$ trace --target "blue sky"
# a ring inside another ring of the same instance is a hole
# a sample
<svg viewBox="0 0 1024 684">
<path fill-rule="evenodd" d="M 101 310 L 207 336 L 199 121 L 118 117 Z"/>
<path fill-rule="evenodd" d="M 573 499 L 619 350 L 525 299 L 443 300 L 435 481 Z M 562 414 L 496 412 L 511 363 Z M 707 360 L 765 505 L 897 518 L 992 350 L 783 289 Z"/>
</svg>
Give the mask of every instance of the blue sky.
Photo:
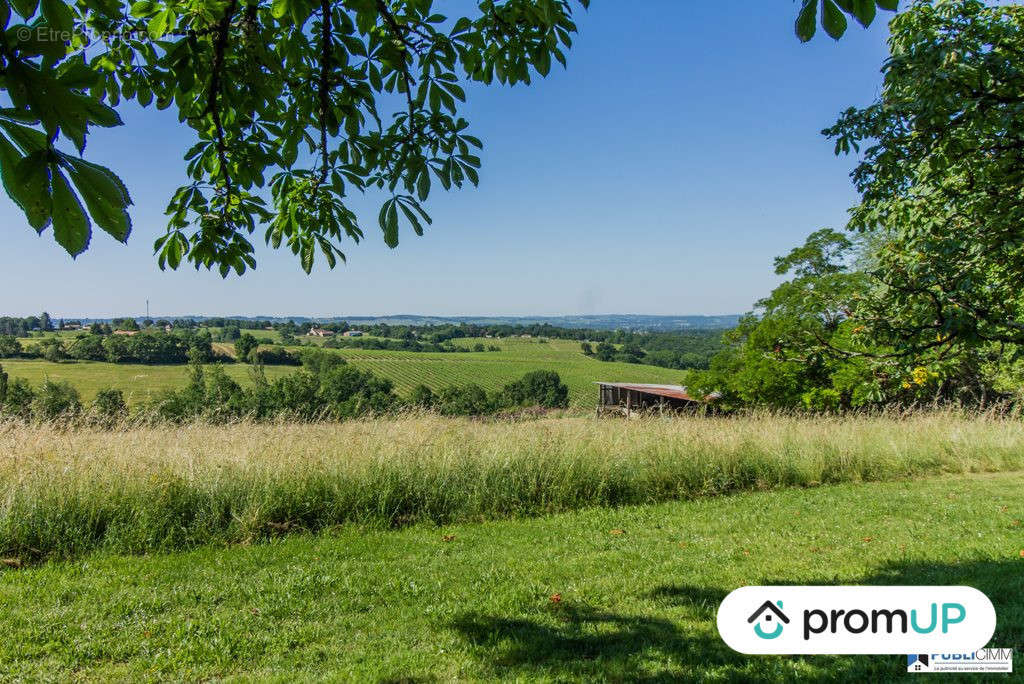
<svg viewBox="0 0 1024 684">
<path fill-rule="evenodd" d="M 132 192 L 134 233 L 126 246 L 99 232 L 87 252 L 74 261 L 55 244 L 49 231 L 38 237 L 6 196 L 0 195 L 0 222 L 5 234 L 0 259 L 0 314 L 28 315 L 45 309 L 55 316 L 108 316 L 143 312 L 148 297 L 154 315 L 197 314 L 219 315 L 510 314 L 539 315 L 608 313 L 713 314 L 744 312 L 778 282 L 771 261 L 820 227 L 844 225 L 847 208 L 857 201 L 847 176 L 855 160 L 836 157 L 820 132 L 847 106 L 868 104 L 878 93 L 887 32 L 883 22 L 865 31 L 854 25 L 838 44 L 820 33 L 810 44 L 800 44 L 792 33 L 794 2 L 654 0 L 632 3 L 597 0 L 579 19 L 580 32 L 566 69 L 526 87 L 469 87 L 466 116 L 485 145 L 480 188 L 433 195 L 427 204 L 435 223 L 421 239 L 408 232 L 396 250 L 387 249 L 375 225 L 380 196 L 353 197 L 352 207 L 362 219 L 369 239 L 346 248 L 349 264 L 304 275 L 293 256 L 258 244 L 258 270 L 227 279 L 185 266 L 176 272 L 160 272 L 152 255 L 152 240 L 164 231 L 163 208 L 184 177 L 182 154 L 194 141 L 170 111 L 123 109 L 124 127 L 92 134 L 85 156 L 118 171 Z"/>
</svg>

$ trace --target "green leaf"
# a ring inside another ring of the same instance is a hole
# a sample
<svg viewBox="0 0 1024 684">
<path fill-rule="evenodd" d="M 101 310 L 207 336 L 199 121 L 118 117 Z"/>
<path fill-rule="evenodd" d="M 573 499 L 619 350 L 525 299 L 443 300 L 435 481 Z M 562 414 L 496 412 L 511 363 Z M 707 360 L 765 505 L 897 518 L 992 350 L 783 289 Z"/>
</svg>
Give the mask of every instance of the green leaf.
<svg viewBox="0 0 1024 684">
<path fill-rule="evenodd" d="M 70 34 L 73 28 L 73 16 L 68 4 L 63 0 L 41 0 L 41 12 L 48 26 L 59 32 Z"/>
<path fill-rule="evenodd" d="M 151 0 L 139 0 L 131 5 L 130 13 L 133 17 L 140 18 L 144 18 L 149 16 L 155 11 L 155 3 Z"/>
<path fill-rule="evenodd" d="M 289 0 L 273 0 L 271 7 L 271 13 L 274 18 L 279 20 L 286 16 L 289 12 Z"/>
<path fill-rule="evenodd" d="M 429 194 L 430 186 L 430 180 L 428 168 L 423 167 L 418 176 L 416 185 L 417 189 L 417 195 L 421 201 L 426 200 Z"/>
<path fill-rule="evenodd" d="M 158 39 L 162 37 L 167 31 L 169 27 L 169 21 L 173 16 L 173 11 L 166 9 L 156 14 L 149 20 L 147 28 L 151 38 Z"/>
<path fill-rule="evenodd" d="M 848 23 L 845 15 L 841 9 L 835 4 L 834 0 L 822 0 L 823 7 L 822 26 L 830 37 L 837 40 L 842 37 L 848 27 Z"/>
<path fill-rule="evenodd" d="M 39 4 L 39 0 L 11 0 L 11 3 L 19 15 L 26 19 L 28 19 L 34 15 Z"/>
<path fill-rule="evenodd" d="M 384 234 L 385 243 L 392 248 L 397 247 L 399 241 L 397 209 L 395 208 L 396 199 L 392 198 L 383 204 L 379 217 L 379 222 Z"/>
<path fill-rule="evenodd" d="M 55 239 L 72 257 L 76 257 L 87 249 L 91 235 L 90 225 L 85 209 L 61 172 L 57 168 L 52 168 L 53 200 L 53 226 Z"/>
<path fill-rule="evenodd" d="M 899 0 L 877 0 L 877 6 L 885 10 L 892 11 L 896 11 L 898 7 Z"/>
<path fill-rule="evenodd" d="M 853 0 L 852 14 L 863 27 L 867 27 L 871 25 L 876 15 L 877 10 L 875 0 Z"/>
<path fill-rule="evenodd" d="M 403 203 L 399 203 L 400 208 L 413 227 L 415 233 L 421 237 L 424 233 L 423 228 L 418 218 L 409 207 L 408 207 Z"/>
<path fill-rule="evenodd" d="M 132 203 L 125 187 L 113 172 L 101 166 L 67 155 L 60 155 L 92 218 L 99 227 L 119 241 L 126 242 L 131 230 L 131 220 L 126 208 Z"/>
<path fill-rule="evenodd" d="M 817 19 L 817 12 L 818 0 L 803 0 L 803 4 L 797 18 L 795 26 L 795 31 L 798 38 L 803 42 L 809 41 L 814 35 L 816 31 Z"/>
<path fill-rule="evenodd" d="M 15 151 L 14 158 L 10 158 L 10 150 L 5 150 L 3 163 L 4 169 L 4 186 L 10 196 L 24 212 L 29 223 L 37 232 L 41 232 L 50 224 L 52 202 L 50 194 L 50 179 L 48 174 L 45 150 L 37 151 L 19 159 Z M 7 173 L 12 165 L 14 172 Z"/>
<path fill-rule="evenodd" d="M 547 76 L 550 71 L 551 63 L 550 58 L 550 54 L 547 49 L 541 48 L 536 60 L 535 61 L 535 67 L 542 76 Z"/>
</svg>

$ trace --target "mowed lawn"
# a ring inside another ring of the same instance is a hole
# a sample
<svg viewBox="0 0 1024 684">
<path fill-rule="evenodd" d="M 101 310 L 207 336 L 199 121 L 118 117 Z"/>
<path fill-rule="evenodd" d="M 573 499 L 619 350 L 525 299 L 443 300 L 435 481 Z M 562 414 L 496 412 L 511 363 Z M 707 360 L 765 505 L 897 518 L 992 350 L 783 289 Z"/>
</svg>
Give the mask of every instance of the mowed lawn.
<svg viewBox="0 0 1024 684">
<path fill-rule="evenodd" d="M 906 676 L 904 655 L 841 657 L 749 657 L 730 651 L 718 637 L 714 622 L 718 602 L 731 589 L 750 584 L 858 583 L 881 584 L 968 584 L 983 590 L 996 606 L 999 621 L 992 646 L 1024 648 L 1024 472 L 775 491 L 640 507 L 592 509 L 549 517 L 440 527 L 421 525 L 394 532 L 345 526 L 319 535 L 299 535 L 253 546 L 205 547 L 191 552 L 144 556 L 88 555 L 79 560 L 0 572 L 0 604 L 4 613 L 5 638 L 0 642 L 0 672 L 9 679 L 169 680 L 238 679 L 392 681 L 474 680 L 621 681 L 792 681 L 796 679 L 882 681 Z"/>
<path fill-rule="evenodd" d="M 554 370 L 569 388 L 571 406 L 590 407 L 596 405 L 597 395 L 594 381 L 624 381 L 677 384 L 685 372 L 646 365 L 599 361 L 583 355 L 577 342 L 562 340 L 511 339 L 499 340 L 473 338 L 454 341 L 458 345 L 469 346 L 481 342 L 501 347 L 501 351 L 460 353 L 387 351 L 358 349 L 335 350 L 354 366 L 392 381 L 398 394 L 405 396 L 419 383 L 437 390 L 445 386 L 476 383 L 491 392 L 533 370 Z M 0 362 L 11 377 L 24 377 L 35 385 L 47 378 L 70 381 L 87 400 L 104 387 L 120 388 L 133 403 L 144 401 L 162 389 L 182 387 L 188 380 L 184 365 L 156 366 L 94 362 L 53 363 L 41 360 L 5 359 Z M 249 382 L 249 365 L 228 363 L 225 367 L 229 376 L 243 384 Z M 297 370 L 289 366 L 266 366 L 267 376 L 272 379 Z M 230 345 L 216 343 L 218 350 L 229 354 Z"/>
</svg>

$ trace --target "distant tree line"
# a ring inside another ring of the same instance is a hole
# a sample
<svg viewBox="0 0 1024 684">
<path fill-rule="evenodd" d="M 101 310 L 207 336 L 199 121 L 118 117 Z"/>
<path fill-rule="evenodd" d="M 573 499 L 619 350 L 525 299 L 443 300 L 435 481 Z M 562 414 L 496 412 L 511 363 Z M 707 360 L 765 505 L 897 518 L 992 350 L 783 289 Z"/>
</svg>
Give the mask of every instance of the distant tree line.
<svg viewBox="0 0 1024 684">
<path fill-rule="evenodd" d="M 46 331 L 53 330 L 53 323 L 48 313 L 44 312 L 39 316 L 17 317 L 0 317 L 0 335 L 9 335 L 17 337 L 26 337 L 33 331 Z"/>
<path fill-rule="evenodd" d="M 68 360 L 101 361 L 114 363 L 165 364 L 183 364 L 194 358 L 206 363 L 219 359 L 231 361 L 230 357 L 218 357 L 213 351 L 209 333 L 205 331 L 194 332 L 187 330 L 180 334 L 157 331 L 125 335 L 109 334 L 101 332 L 84 332 L 69 340 L 59 337 L 46 337 L 33 344 L 24 345 L 12 335 L 0 335 L 0 358 L 40 358 L 54 362 Z"/>
<path fill-rule="evenodd" d="M 385 339 L 374 337 L 330 337 L 321 345 L 326 348 L 354 348 L 374 350 L 453 353 L 482 352 L 488 351 L 492 352 L 501 351 L 500 347 L 496 345 L 486 345 L 482 343 L 477 343 L 471 347 L 452 344 L 449 342 L 439 343 L 431 341 L 418 341 L 406 338 L 400 339 Z"/>
<path fill-rule="evenodd" d="M 672 332 L 638 332 L 626 330 L 605 331 L 580 328 L 562 328 L 548 324 L 504 324 L 482 325 L 468 323 L 435 325 L 393 325 L 382 323 L 359 326 L 364 337 L 328 337 L 320 346 L 339 349 L 350 348 L 392 351 L 455 353 L 497 351 L 502 348 L 486 339 L 516 338 L 527 337 L 542 341 L 557 339 L 581 341 L 582 352 L 599 360 L 644 364 L 675 369 L 708 369 L 712 356 L 724 348 L 721 331 L 707 330 Z M 302 345 L 300 339 L 315 326 L 338 334 L 354 330 L 347 321 L 327 323 L 212 318 L 197 322 L 185 319 L 172 321 L 143 319 L 140 323 L 136 318 L 114 318 L 111 323 L 93 323 L 87 330 L 94 335 L 111 335 L 115 330 L 154 333 L 171 327 L 173 333 L 188 337 L 190 333 L 207 336 L 211 342 L 237 343 L 245 334 L 258 346 L 258 341 L 251 331 L 272 330 L 279 334 L 281 344 L 287 346 Z M 0 319 L 0 333 L 24 338 L 49 319 L 46 313 L 39 317 Z M 36 353 L 26 350 L 29 355 L 43 356 L 48 349 L 51 357 L 109 360 L 96 353 L 97 342 L 81 343 L 78 353 L 67 349 L 64 357 L 54 343 Z M 114 362 L 183 363 L 188 359 L 168 347 L 165 354 L 154 350 L 140 352 L 131 358 L 163 359 L 158 360 Z M 259 351 L 265 364 L 297 365 L 298 361 L 282 350 L 264 350 Z M 453 340 L 461 338 L 480 339 L 476 344 L 469 346 L 452 344 Z M 247 349 L 236 357 L 243 362 L 252 362 Z M 154 346 L 152 339 L 138 344 Z M 124 359 L 125 354 L 115 353 L 116 357 Z M 89 350 L 92 355 L 80 355 Z"/>
<path fill-rule="evenodd" d="M 251 367 L 251 386 L 245 388 L 228 376 L 221 364 L 206 366 L 195 356 L 189 363 L 187 385 L 180 390 L 166 390 L 131 412 L 120 389 L 102 389 L 89 404 L 83 402 L 78 391 L 69 382 L 47 380 L 35 388 L 22 378 L 9 378 L 0 365 L 0 415 L 30 420 L 67 420 L 102 427 L 118 424 L 131 417 L 144 421 L 183 423 L 191 421 L 219 422 L 243 419 L 259 421 L 284 419 L 306 421 L 329 419 L 336 420 L 389 413 L 411 408 L 435 410 L 444 415 L 483 415 L 532 407 L 561 408 L 568 406 L 568 390 L 556 372 L 534 371 L 490 394 L 475 385 L 442 388 L 436 393 L 421 384 L 407 400 L 397 396 L 390 381 L 348 365 L 340 355 L 311 348 L 301 352 L 302 370 L 270 381 L 259 364 Z"/>
</svg>

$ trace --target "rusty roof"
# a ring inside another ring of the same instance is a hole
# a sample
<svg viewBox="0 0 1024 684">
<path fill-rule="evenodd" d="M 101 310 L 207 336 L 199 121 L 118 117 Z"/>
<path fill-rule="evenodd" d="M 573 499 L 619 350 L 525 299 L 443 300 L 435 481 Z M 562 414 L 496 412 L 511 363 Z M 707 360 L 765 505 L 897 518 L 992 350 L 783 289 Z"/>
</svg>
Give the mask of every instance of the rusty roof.
<svg viewBox="0 0 1024 684">
<path fill-rule="evenodd" d="M 697 401 L 688 394 L 686 386 L 674 385 L 650 384 L 620 383 L 622 382 L 601 382 L 599 381 L 594 384 L 609 386 L 672 398 L 690 401 Z"/>
</svg>

